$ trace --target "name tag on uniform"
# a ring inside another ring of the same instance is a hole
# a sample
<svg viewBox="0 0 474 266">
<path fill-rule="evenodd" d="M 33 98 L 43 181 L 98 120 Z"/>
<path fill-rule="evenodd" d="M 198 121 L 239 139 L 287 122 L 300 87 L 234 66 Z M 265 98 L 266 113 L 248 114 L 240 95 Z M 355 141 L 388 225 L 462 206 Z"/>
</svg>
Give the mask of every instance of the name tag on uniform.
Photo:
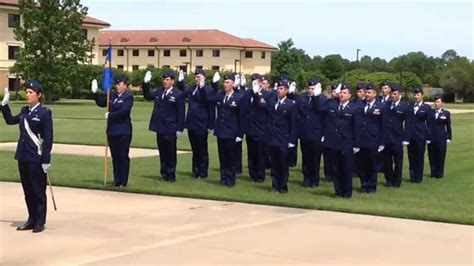
<svg viewBox="0 0 474 266">
<path fill-rule="evenodd" d="M 352 117 L 352 114 L 348 113 L 343 114 L 346 116 Z"/>
<path fill-rule="evenodd" d="M 116 102 L 118 103 L 123 103 L 124 101 L 123 100 L 119 100 L 119 101 Z"/>
<path fill-rule="evenodd" d="M 331 113 L 334 113 L 336 111 L 334 110 L 330 110 Z"/>
<path fill-rule="evenodd" d="M 38 121 L 39 123 L 40 119 L 37 117 L 32 118 L 33 121 Z"/>
<path fill-rule="evenodd" d="M 401 114 L 405 113 L 402 111 L 397 111 L 397 113 Z"/>
<path fill-rule="evenodd" d="M 234 101 L 232 101 L 230 105 L 230 106 L 235 107 L 237 106 L 236 102 Z"/>
<path fill-rule="evenodd" d="M 439 118 L 444 120 L 448 118 L 445 116 L 440 116 Z"/>
<path fill-rule="evenodd" d="M 380 115 L 380 109 L 374 109 L 374 110 L 373 114 L 376 115 Z"/>
<path fill-rule="evenodd" d="M 174 96 L 170 96 L 169 101 L 172 102 L 176 102 L 176 98 Z"/>
<path fill-rule="evenodd" d="M 425 111 L 421 110 L 420 111 L 421 113 L 425 113 Z"/>
<path fill-rule="evenodd" d="M 260 101 L 260 103 L 266 103 L 265 99 L 261 98 Z"/>
</svg>

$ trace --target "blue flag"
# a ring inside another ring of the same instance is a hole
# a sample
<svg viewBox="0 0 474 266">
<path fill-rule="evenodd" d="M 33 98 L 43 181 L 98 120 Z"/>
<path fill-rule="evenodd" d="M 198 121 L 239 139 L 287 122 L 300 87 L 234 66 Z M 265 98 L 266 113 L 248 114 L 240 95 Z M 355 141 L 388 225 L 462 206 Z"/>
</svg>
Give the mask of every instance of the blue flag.
<svg viewBox="0 0 474 266">
<path fill-rule="evenodd" d="M 103 75 L 102 88 L 105 92 L 106 91 L 112 88 L 113 84 L 113 74 L 111 66 L 112 54 L 112 47 L 110 42 L 107 50 L 107 54 L 105 62 L 105 68 L 103 72 Z"/>
</svg>

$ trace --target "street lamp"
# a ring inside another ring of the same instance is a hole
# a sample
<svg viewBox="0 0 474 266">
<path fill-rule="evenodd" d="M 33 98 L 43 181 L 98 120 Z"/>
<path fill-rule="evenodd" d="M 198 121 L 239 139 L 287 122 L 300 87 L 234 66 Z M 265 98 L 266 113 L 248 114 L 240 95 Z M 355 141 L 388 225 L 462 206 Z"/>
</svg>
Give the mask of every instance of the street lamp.
<svg viewBox="0 0 474 266">
<path fill-rule="evenodd" d="M 361 50 L 362 49 L 357 49 L 356 52 L 356 61 L 358 64 L 359 60 L 359 53 Z"/>
</svg>

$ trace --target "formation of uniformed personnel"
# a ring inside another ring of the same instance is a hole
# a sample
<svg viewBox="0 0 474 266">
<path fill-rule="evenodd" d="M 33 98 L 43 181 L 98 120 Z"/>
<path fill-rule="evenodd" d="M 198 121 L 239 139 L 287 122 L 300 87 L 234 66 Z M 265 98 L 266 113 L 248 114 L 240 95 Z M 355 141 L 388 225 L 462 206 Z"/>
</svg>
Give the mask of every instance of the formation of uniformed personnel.
<svg viewBox="0 0 474 266">
<path fill-rule="evenodd" d="M 334 174 L 331 166 L 332 164 L 330 158 L 330 153 L 329 148 L 324 145 L 323 146 L 323 154 L 324 168 L 324 172 L 325 180 L 329 182 L 332 182 L 334 178 Z M 330 88 L 331 90 L 331 94 L 329 98 L 327 98 L 327 102 L 332 102 L 337 105 L 339 104 L 339 100 L 340 88 L 337 84 L 332 84 Z"/>
<path fill-rule="evenodd" d="M 444 109 L 444 101 L 443 97 L 439 95 L 435 97 L 435 109 L 428 114 L 428 127 L 430 143 L 428 145 L 428 155 L 431 173 L 430 172 L 430 177 L 437 178 L 442 178 L 444 174 L 444 170 L 447 146 L 452 140 L 452 136 L 450 112 Z"/>
<path fill-rule="evenodd" d="M 5 120 L 8 125 L 12 125 L 19 124 L 20 134 L 15 155 L 15 158 L 18 162 L 18 167 L 28 212 L 28 220 L 16 229 L 20 231 L 30 230 L 34 233 L 42 232 L 45 228 L 47 207 L 46 189 L 47 181 L 47 172 L 51 165 L 51 152 L 53 141 L 53 131 L 52 112 L 40 103 L 43 97 L 43 89 L 41 84 L 35 80 L 29 80 L 25 83 L 26 93 L 26 101 L 27 105 L 22 108 L 19 114 L 13 116 L 9 104 L 8 106 L 10 93 L 6 89 L 1 105 L 2 113 Z"/>
<path fill-rule="evenodd" d="M 234 86 L 234 92 L 238 93 L 243 99 L 246 89 L 246 79 L 245 75 L 236 73 L 233 73 L 234 77 L 235 77 Z M 236 166 L 236 173 L 241 175 L 242 171 L 242 141 L 241 141 L 236 144 L 237 145 L 237 149 Z M 245 106 L 247 103 L 243 102 L 244 106 L 243 106 L 241 107 L 246 108 L 249 106 Z M 247 122 L 243 122 L 244 125 Z"/>
<path fill-rule="evenodd" d="M 360 151 L 360 119 L 361 114 L 359 106 L 350 102 L 351 94 L 351 86 L 348 84 L 342 84 L 338 103 L 334 101 L 327 101 L 318 107 L 325 113 L 324 124 L 324 140 L 323 145 L 328 148 L 332 170 L 334 174 L 334 184 L 336 196 L 344 198 L 351 198 L 352 194 L 352 178 L 354 158 L 354 154 Z"/>
<path fill-rule="evenodd" d="M 192 149 L 192 177 L 197 178 L 206 178 L 208 175 L 209 162 L 208 143 L 208 134 L 213 133 L 215 122 L 215 108 L 214 104 L 207 100 L 207 95 L 212 91 L 211 87 L 207 86 L 205 82 L 205 72 L 201 69 L 196 69 L 195 74 L 195 85 L 185 88 L 183 71 L 181 70 L 179 74 L 178 87 L 184 93 L 184 97 L 188 99 L 188 108 L 185 123 L 185 128 L 187 128 L 189 141 Z"/>
<path fill-rule="evenodd" d="M 403 146 L 408 145 L 407 125 L 409 113 L 409 105 L 401 100 L 400 84 L 391 84 L 391 100 L 387 103 L 385 115 L 383 121 L 384 132 L 383 135 L 383 140 L 384 149 L 382 153 L 383 155 L 383 168 L 387 187 L 400 187 L 402 180 L 403 158 Z"/>
<path fill-rule="evenodd" d="M 127 90 L 128 82 L 125 75 L 121 75 L 115 78 L 115 82 L 116 92 L 112 92 L 111 97 L 109 100 L 109 110 L 105 113 L 105 117 L 107 120 L 107 138 L 110 148 L 112 158 L 114 174 L 114 181 L 112 185 L 118 187 L 127 186 L 128 182 L 130 163 L 129 152 L 132 135 L 132 125 L 130 115 L 134 100 L 133 95 Z M 98 94 L 98 88 L 97 81 L 93 79 L 91 89 L 93 98 L 99 107 L 107 107 L 106 99 Z"/>
<path fill-rule="evenodd" d="M 244 104 L 242 101 L 242 94 L 238 93 L 234 91 L 235 74 L 229 74 L 224 77 L 224 91 L 218 91 L 218 82 L 220 78 L 218 72 L 215 73 L 213 85 L 213 91 L 207 96 L 210 101 L 216 103 L 217 113 L 214 134 L 217 138 L 218 152 L 220 167 L 220 185 L 228 187 L 233 187 L 236 182 L 236 175 L 238 171 L 238 162 L 239 151 L 238 144 L 242 142 L 244 131 L 244 116 L 246 115 L 244 111 Z"/>
<path fill-rule="evenodd" d="M 158 146 L 160 162 L 160 172 L 162 180 L 168 182 L 174 182 L 176 178 L 177 152 L 177 139 L 182 133 L 184 128 L 185 112 L 184 96 L 183 92 L 174 88 L 175 82 L 175 73 L 171 70 L 166 70 L 163 74 L 163 87 L 159 87 L 154 92 L 150 91 L 150 82 L 153 76 L 149 70 L 144 77 L 143 94 L 145 99 L 154 101 L 154 105 L 149 126 L 149 130 L 156 132 L 157 146 Z"/>
<path fill-rule="evenodd" d="M 408 127 L 408 153 L 409 165 L 410 183 L 421 183 L 423 178 L 424 160 L 426 144 L 430 143 L 428 131 L 428 116 L 431 111 L 431 107 L 423 102 L 423 91 L 421 87 L 415 89 L 414 95 L 415 102 L 409 106 Z"/>
</svg>

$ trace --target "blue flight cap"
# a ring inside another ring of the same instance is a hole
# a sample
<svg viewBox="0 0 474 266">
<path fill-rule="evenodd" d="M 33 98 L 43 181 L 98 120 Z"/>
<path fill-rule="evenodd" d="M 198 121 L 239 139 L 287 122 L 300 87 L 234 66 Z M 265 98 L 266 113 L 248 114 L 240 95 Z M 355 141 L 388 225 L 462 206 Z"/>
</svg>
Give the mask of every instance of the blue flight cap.
<svg viewBox="0 0 474 266">
<path fill-rule="evenodd" d="M 43 92 L 43 89 L 41 84 L 36 80 L 28 80 L 25 84 L 25 88 L 27 89 L 31 89 L 35 91 L 36 93 Z"/>
<path fill-rule="evenodd" d="M 114 80 L 117 85 L 119 83 L 122 82 L 126 84 L 128 84 L 128 79 L 126 75 L 122 74 L 117 76 L 116 76 Z"/>
<path fill-rule="evenodd" d="M 173 70 L 169 69 L 165 71 L 162 76 L 163 78 L 164 79 L 169 78 L 173 80 L 175 79 L 175 72 Z"/>
<path fill-rule="evenodd" d="M 318 84 L 319 82 L 320 84 L 320 80 L 317 78 L 310 78 L 308 81 L 308 86 L 314 86 Z"/>
</svg>

